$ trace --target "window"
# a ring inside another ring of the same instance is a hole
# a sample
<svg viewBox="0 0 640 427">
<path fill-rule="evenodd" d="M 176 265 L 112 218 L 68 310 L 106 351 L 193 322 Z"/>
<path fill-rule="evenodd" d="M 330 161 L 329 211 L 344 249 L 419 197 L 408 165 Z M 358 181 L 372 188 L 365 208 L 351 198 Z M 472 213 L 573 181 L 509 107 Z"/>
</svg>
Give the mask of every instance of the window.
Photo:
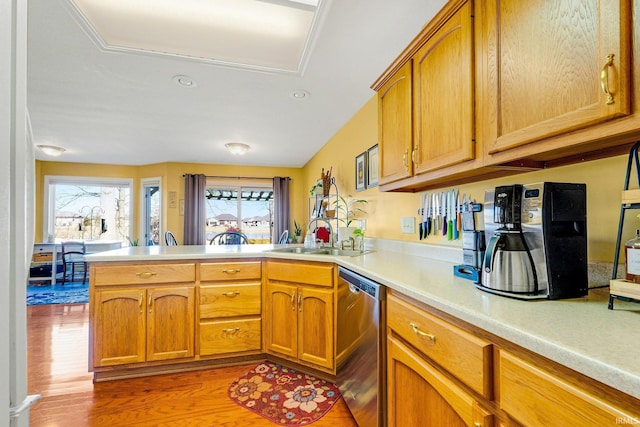
<svg viewBox="0 0 640 427">
<path fill-rule="evenodd" d="M 132 179 L 119 179 L 79 177 L 45 176 L 45 200 L 43 224 L 43 237 L 49 241 L 80 240 L 88 241 L 101 240 L 130 241 L 130 224 L 132 200 Z"/>
<path fill-rule="evenodd" d="M 207 218 L 205 226 L 205 234 L 207 241 L 220 232 L 229 231 L 240 231 L 246 235 L 251 243 L 270 243 L 271 239 L 273 204 L 273 188 L 270 179 L 268 185 L 264 182 L 245 182 L 241 183 L 207 182 L 207 187 L 205 192 L 206 202 L 206 212 Z"/>
</svg>

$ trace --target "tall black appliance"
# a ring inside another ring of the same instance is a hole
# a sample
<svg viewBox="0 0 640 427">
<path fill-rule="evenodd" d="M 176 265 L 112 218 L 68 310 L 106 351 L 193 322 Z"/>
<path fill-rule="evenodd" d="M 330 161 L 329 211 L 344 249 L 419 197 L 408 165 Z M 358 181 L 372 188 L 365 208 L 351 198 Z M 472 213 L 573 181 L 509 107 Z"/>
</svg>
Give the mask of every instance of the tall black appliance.
<svg viewBox="0 0 640 427">
<path fill-rule="evenodd" d="M 478 285 L 481 289 L 508 296 L 525 299 L 545 298 L 552 299 L 572 298 L 585 296 L 588 291 L 586 208 L 586 184 L 544 182 L 521 185 L 521 198 L 516 197 L 516 205 L 520 201 L 519 216 L 521 233 L 533 267 L 535 280 L 534 286 L 514 287 L 513 284 L 521 280 L 521 275 L 511 273 L 517 279 L 515 282 L 497 283 L 489 277 L 487 281 Z M 489 244 L 503 226 L 493 214 L 503 209 L 497 199 L 497 193 L 501 187 L 485 192 L 485 235 Z"/>
</svg>

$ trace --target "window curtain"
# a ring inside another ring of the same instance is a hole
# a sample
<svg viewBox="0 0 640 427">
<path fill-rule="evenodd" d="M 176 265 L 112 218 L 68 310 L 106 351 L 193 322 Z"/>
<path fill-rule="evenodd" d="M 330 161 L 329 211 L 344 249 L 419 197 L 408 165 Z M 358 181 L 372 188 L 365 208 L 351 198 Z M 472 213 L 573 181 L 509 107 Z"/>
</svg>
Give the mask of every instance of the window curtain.
<svg viewBox="0 0 640 427">
<path fill-rule="evenodd" d="M 290 204 L 289 187 L 290 177 L 273 177 L 274 203 L 273 228 L 272 243 L 277 243 L 280 236 L 285 230 L 289 230 L 291 218 L 290 217 Z"/>
<path fill-rule="evenodd" d="M 205 237 L 206 207 L 205 199 L 206 177 L 204 174 L 184 174 L 185 181 L 184 218 L 184 230 L 183 245 L 202 245 L 206 244 Z"/>
</svg>

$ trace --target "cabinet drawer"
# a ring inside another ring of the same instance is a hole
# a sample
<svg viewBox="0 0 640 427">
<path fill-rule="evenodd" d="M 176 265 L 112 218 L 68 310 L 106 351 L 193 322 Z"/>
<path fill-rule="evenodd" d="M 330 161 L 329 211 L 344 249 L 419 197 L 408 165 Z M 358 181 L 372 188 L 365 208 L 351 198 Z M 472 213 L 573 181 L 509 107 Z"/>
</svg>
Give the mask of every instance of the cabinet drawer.
<svg viewBox="0 0 640 427">
<path fill-rule="evenodd" d="M 259 315 L 261 311 L 261 288 L 260 283 L 252 283 L 248 284 L 240 284 L 220 285 L 200 286 L 199 290 L 200 294 L 200 318 L 210 318 L 227 317 L 251 315 Z"/>
<path fill-rule="evenodd" d="M 148 284 L 168 283 L 191 282 L 195 282 L 195 264 L 189 263 L 187 264 L 146 264 L 103 266 L 97 266 L 92 271 L 93 278 L 95 286 L 107 285 Z"/>
<path fill-rule="evenodd" d="M 261 350 L 261 321 L 259 317 L 255 319 L 224 321 L 220 321 L 204 322 L 200 323 L 200 355 L 213 355 L 229 353 Z"/>
<path fill-rule="evenodd" d="M 244 262 L 230 263 L 226 262 L 222 263 L 202 263 L 200 266 L 200 281 L 223 281 L 236 280 L 259 279 L 261 278 L 261 262 L 256 261 L 254 262 Z"/>
<path fill-rule="evenodd" d="M 595 426 L 616 425 L 625 420 L 637 420 L 640 414 L 625 413 L 593 395 L 505 351 L 500 351 L 499 361 L 500 407 L 510 414 L 517 421 L 528 426 Z"/>
<path fill-rule="evenodd" d="M 489 399 L 492 398 L 491 380 L 492 376 L 492 344 L 479 338 L 396 297 L 388 295 L 387 313 L 388 326 L 404 339 L 410 343 L 427 356 L 465 383 L 474 390 Z"/>
<path fill-rule="evenodd" d="M 322 286 L 333 287 L 334 265 L 322 263 L 297 263 L 272 261 L 268 261 L 267 273 L 268 279 L 303 284 Z"/>
</svg>

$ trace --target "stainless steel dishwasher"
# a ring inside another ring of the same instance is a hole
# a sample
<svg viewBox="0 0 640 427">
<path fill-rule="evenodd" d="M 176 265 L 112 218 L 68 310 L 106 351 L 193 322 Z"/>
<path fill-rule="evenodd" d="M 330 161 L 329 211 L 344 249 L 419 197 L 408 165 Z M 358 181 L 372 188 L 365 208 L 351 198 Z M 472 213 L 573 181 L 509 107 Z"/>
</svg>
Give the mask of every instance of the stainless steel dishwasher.
<svg viewBox="0 0 640 427">
<path fill-rule="evenodd" d="M 345 268 L 339 266 L 337 320 L 337 382 L 344 399 L 359 427 L 382 427 L 386 424 L 384 390 L 386 385 L 384 344 L 381 327 L 385 325 L 384 315 L 385 311 L 384 304 L 386 297 L 385 287 Z"/>
</svg>

